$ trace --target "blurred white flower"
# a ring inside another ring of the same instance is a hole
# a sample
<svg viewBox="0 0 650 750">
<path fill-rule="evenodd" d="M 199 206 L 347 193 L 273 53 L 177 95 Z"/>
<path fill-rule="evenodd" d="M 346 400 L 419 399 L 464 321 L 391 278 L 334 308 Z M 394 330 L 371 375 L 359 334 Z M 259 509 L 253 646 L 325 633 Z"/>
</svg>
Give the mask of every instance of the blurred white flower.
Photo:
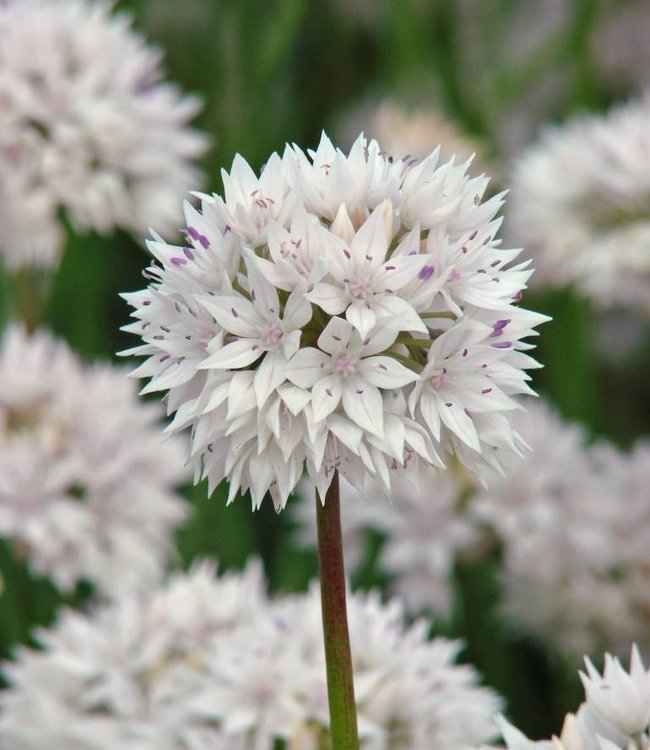
<svg viewBox="0 0 650 750">
<path fill-rule="evenodd" d="M 103 233 L 118 227 L 140 234 L 155 224 L 161 232 L 173 232 L 181 221 L 179 202 L 202 178 L 193 161 L 205 152 L 207 138 L 186 125 L 200 107 L 198 98 L 183 96 L 176 87 L 163 81 L 160 51 L 147 45 L 130 27 L 132 19 L 124 14 L 111 15 L 111 3 L 79 0 L 8 0 L 0 5 L 0 249 L 11 269 L 27 266 L 52 267 L 57 261 L 63 242 L 62 210 L 75 229 L 93 229 Z"/>
<path fill-rule="evenodd" d="M 599 307 L 615 305 L 630 306 L 650 315 L 650 170 L 647 156 L 650 150 L 650 100 L 646 98 L 615 109 L 604 116 L 584 117 L 546 132 L 541 143 L 534 146 L 521 158 L 513 177 L 510 219 L 513 236 L 531 251 L 537 268 L 536 282 L 549 285 L 573 284 Z"/>
<path fill-rule="evenodd" d="M 271 750 L 282 740 L 290 747 L 320 747 L 329 723 L 319 593 L 315 587 L 307 594 L 268 600 L 263 593 L 259 566 L 250 566 L 246 572 L 215 580 L 213 568 L 205 564 L 186 574 L 176 574 L 164 588 L 149 592 L 146 596 L 123 598 L 89 616 L 67 611 L 53 630 L 40 633 L 42 651 L 21 650 L 15 663 L 5 667 L 12 687 L 1 696 L 0 739 L 10 747 L 33 750 L 55 747 L 142 750 L 249 748 Z M 461 644 L 441 639 L 427 640 L 428 623 L 407 625 L 399 602 L 383 605 L 374 593 L 350 596 L 349 613 L 362 750 L 427 750 L 431 747 L 454 750 L 489 740 L 496 732 L 491 717 L 501 706 L 496 694 L 478 685 L 474 668 L 453 663 Z"/>
<path fill-rule="evenodd" d="M 497 720 L 508 750 L 646 750 L 650 743 L 648 733 L 650 718 L 650 671 L 644 667 L 636 647 L 633 647 L 629 672 L 625 670 L 618 660 L 606 654 L 604 672 L 601 676 L 587 659 L 588 677 L 581 673 L 587 696 L 576 713 L 567 715 L 560 736 L 550 740 L 531 741 L 501 716 Z"/>
<path fill-rule="evenodd" d="M 423 160 L 435 147 L 439 146 L 441 159 L 446 161 L 455 156 L 457 161 L 463 163 L 471 161 L 470 172 L 477 175 L 485 171 L 485 157 L 483 144 L 463 130 L 461 126 L 445 116 L 443 111 L 423 102 L 410 106 L 395 99 L 386 98 L 373 105 L 367 104 L 351 113 L 340 129 L 343 140 L 352 143 L 358 132 L 363 132 L 380 143 L 386 152 L 397 159 L 407 155 Z"/>
<path fill-rule="evenodd" d="M 195 477 L 207 476 L 211 489 L 228 477 L 231 499 L 249 489 L 256 508 L 270 491 L 277 509 L 283 507 L 305 468 L 323 498 L 336 470 L 359 488 L 369 473 L 389 492 L 391 474 L 409 462 L 440 466 L 439 452 L 451 451 L 474 473 L 501 466 L 503 455 L 520 450 L 520 442 L 506 415 L 518 407 L 510 396 L 530 392 L 526 369 L 538 366 L 524 351 L 532 347 L 523 341 L 545 317 L 517 307 L 530 272 L 526 263 L 511 266 L 520 251 L 502 250 L 496 236 L 501 195 L 481 203 L 488 179 L 466 177 L 466 165 L 439 164 L 437 152 L 422 161 L 391 159 L 373 142 L 360 137 L 346 156 L 323 135 L 318 149 L 307 155 L 295 146 L 270 157 L 259 179 L 241 157 L 236 157 L 230 174 L 223 172 L 224 196 L 203 197 L 202 213 L 187 206 L 186 246 L 171 246 L 157 239 L 148 243 L 156 261 L 146 272 L 150 288 L 124 296 L 135 309 L 136 322 L 126 328 L 146 342 L 127 353 L 148 357 L 134 375 L 153 378 L 144 391 L 169 390 L 169 412 L 177 412 L 171 430 L 192 426 Z"/>
<path fill-rule="evenodd" d="M 161 578 L 170 554 L 173 530 L 186 516 L 185 502 L 173 492 L 174 485 L 184 479 L 187 472 L 183 467 L 184 441 L 178 438 L 163 443 L 158 430 L 159 406 L 139 403 L 135 389 L 122 372 L 107 365 L 84 366 L 66 346 L 43 331 L 28 337 L 18 326 L 7 330 L 0 353 L 0 535 L 10 540 L 34 571 L 51 577 L 61 589 L 71 589 L 81 579 L 90 581 L 104 594 L 149 585 Z"/>
<path fill-rule="evenodd" d="M 505 477 L 478 491 L 468 505 L 476 520 L 493 530 L 503 546 L 504 607 L 514 622 L 572 654 L 592 653 L 606 644 L 619 653 L 636 640 L 647 643 L 647 613 L 650 607 L 647 571 L 650 567 L 649 516 L 647 489 L 650 478 L 650 446 L 641 443 L 628 455 L 605 443 L 589 447 L 580 427 L 562 421 L 544 404 L 529 404 L 527 412 L 519 414 L 514 424 L 533 450 L 524 461 L 510 462 Z"/>
</svg>

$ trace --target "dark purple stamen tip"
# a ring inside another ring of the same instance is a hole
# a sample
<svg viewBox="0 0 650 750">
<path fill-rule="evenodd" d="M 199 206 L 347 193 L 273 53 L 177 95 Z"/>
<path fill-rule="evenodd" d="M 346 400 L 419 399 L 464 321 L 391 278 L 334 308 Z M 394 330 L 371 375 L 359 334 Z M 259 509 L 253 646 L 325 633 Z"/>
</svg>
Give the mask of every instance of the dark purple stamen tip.
<svg viewBox="0 0 650 750">
<path fill-rule="evenodd" d="M 433 266 L 425 265 L 421 270 L 418 275 L 418 279 L 424 280 L 428 279 L 432 276 L 435 271 L 435 267 Z"/>
<path fill-rule="evenodd" d="M 188 247 L 183 247 L 183 251 L 185 255 L 190 261 L 194 261 L 195 260 L 195 256 L 192 250 Z"/>
<path fill-rule="evenodd" d="M 489 394 L 491 391 L 492 393 L 492 388 L 487 388 L 485 389 L 484 389 L 480 392 L 484 395 Z"/>
<path fill-rule="evenodd" d="M 512 346 L 512 342 L 508 341 L 500 341 L 502 342 L 497 342 L 491 345 L 495 348 L 499 348 L 502 349 L 511 348 Z"/>
<path fill-rule="evenodd" d="M 502 334 L 505 328 L 511 321 L 511 319 L 500 319 L 494 324 L 492 334 L 491 332 L 490 337 L 496 337 Z"/>
<path fill-rule="evenodd" d="M 171 258 L 171 263 L 177 266 L 182 266 L 187 264 L 187 260 L 185 258 L 181 258 L 175 256 Z"/>
<path fill-rule="evenodd" d="M 517 293 L 513 299 L 513 302 L 516 303 L 520 302 L 523 298 L 523 291 L 522 293 L 521 291 Z"/>
<path fill-rule="evenodd" d="M 210 246 L 210 242 L 209 241 L 205 235 L 200 234 L 198 237 L 198 240 L 204 249 L 206 249 Z"/>
<path fill-rule="evenodd" d="M 194 227 L 188 226 L 186 231 L 189 236 L 193 239 L 197 241 L 199 237 L 199 233 Z"/>
</svg>

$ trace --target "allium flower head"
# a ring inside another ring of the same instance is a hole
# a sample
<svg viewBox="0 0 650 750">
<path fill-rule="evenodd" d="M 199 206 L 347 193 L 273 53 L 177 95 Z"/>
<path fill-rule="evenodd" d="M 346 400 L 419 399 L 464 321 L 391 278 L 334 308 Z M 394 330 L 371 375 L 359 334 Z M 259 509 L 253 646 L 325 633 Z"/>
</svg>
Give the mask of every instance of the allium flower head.
<svg viewBox="0 0 650 750">
<path fill-rule="evenodd" d="M 201 178 L 192 162 L 206 150 L 206 138 L 186 125 L 199 108 L 199 99 L 182 96 L 176 87 L 163 81 L 160 53 L 130 29 L 130 18 L 124 14 L 111 15 L 111 2 L 76 0 L 8 0 L 0 5 L 0 246 L 10 267 L 55 265 L 61 247 L 63 231 L 58 215 L 62 209 L 75 228 L 106 232 L 117 226 L 141 234 L 154 224 L 162 232 L 174 231 L 180 219 L 179 201 Z"/>
<path fill-rule="evenodd" d="M 647 155 L 650 149 L 650 100 L 646 99 L 614 109 L 605 116 L 582 118 L 547 132 L 542 142 L 529 150 L 520 161 L 513 179 L 511 216 L 513 235 L 533 253 L 538 271 L 536 281 L 554 285 L 573 284 L 602 308 L 615 304 L 638 307 L 650 315 L 650 169 Z"/>
<path fill-rule="evenodd" d="M 503 455 L 520 448 L 506 414 L 517 407 L 511 395 L 530 391 L 524 370 L 536 366 L 522 342 L 544 318 L 516 306 L 530 273 L 526 263 L 511 266 L 519 251 L 502 249 L 495 237 L 500 221 L 494 218 L 502 202 L 501 196 L 480 203 L 488 179 L 466 177 L 466 165 L 439 164 L 437 152 L 422 161 L 392 159 L 376 143 L 360 137 L 346 156 L 324 135 L 317 150 L 304 153 L 294 146 L 270 157 L 259 179 L 241 157 L 236 157 L 230 174 L 224 173 L 224 196 L 204 196 L 200 213 L 187 207 L 186 245 L 176 248 L 156 238 L 148 244 L 156 260 L 146 273 L 151 286 L 127 297 L 137 320 L 126 329 L 141 336 L 145 344 L 128 352 L 148 357 L 135 374 L 152 378 L 145 391 L 169 390 L 169 412 L 177 412 L 171 430 L 192 426 L 192 453 L 197 477 L 208 476 L 211 488 L 228 477 L 231 498 L 249 489 L 255 507 L 269 490 L 277 508 L 283 507 L 306 467 L 323 498 L 336 469 L 358 488 L 369 474 L 389 491 L 392 473 L 410 462 L 441 466 L 440 453 L 453 452 L 473 471 L 500 467 Z"/>
<path fill-rule="evenodd" d="M 0 736 L 3 746 L 34 750 L 56 747 L 143 750 L 207 750 L 232 748 L 270 750 L 280 743 L 288 747 L 318 747 L 326 738 L 329 721 L 319 593 L 315 587 L 309 593 L 272 600 L 264 596 L 259 566 L 217 579 L 211 566 L 204 564 L 185 574 L 177 574 L 166 586 L 139 597 L 123 597 L 89 616 L 67 611 L 53 630 L 39 634 L 43 651 L 21 650 L 15 663 L 4 669 L 12 687 L 1 696 Z M 495 734 L 492 717 L 501 702 L 491 690 L 479 686 L 474 668 L 454 663 L 460 644 L 444 639 L 427 640 L 428 623 L 407 625 L 399 602 L 383 605 L 375 593 L 351 596 L 349 613 L 362 750 L 427 750 L 432 746 L 452 750 L 489 740 Z"/>
<path fill-rule="evenodd" d="M 182 440 L 161 441 L 157 421 L 161 412 L 155 405 L 138 403 L 136 393 L 121 371 L 106 365 L 83 366 L 67 347 L 43 331 L 28 337 L 15 326 L 7 331 L 0 354 L 0 536 L 8 539 L 36 572 L 50 576 L 61 589 L 71 589 L 80 579 L 91 581 L 103 594 L 149 585 L 161 577 L 170 551 L 172 530 L 187 515 L 184 501 L 173 492 L 173 486 L 185 477 Z"/>
</svg>

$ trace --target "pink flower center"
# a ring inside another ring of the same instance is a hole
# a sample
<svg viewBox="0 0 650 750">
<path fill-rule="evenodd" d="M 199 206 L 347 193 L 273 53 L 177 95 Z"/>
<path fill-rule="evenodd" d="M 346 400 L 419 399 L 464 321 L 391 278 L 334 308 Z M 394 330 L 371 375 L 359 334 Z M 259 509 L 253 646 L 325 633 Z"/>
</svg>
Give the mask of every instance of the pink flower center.
<svg viewBox="0 0 650 750">
<path fill-rule="evenodd" d="M 355 372 L 359 359 L 350 353 L 346 353 L 337 359 L 336 364 L 336 370 L 345 376 L 349 375 Z"/>
<path fill-rule="evenodd" d="M 356 280 L 351 282 L 349 288 L 350 294 L 354 297 L 365 300 L 372 294 L 371 290 L 366 283 L 362 280 Z"/>
<path fill-rule="evenodd" d="M 261 336 L 262 343 L 266 346 L 275 346 L 281 338 L 283 334 L 281 328 L 276 324 L 272 323 L 267 325 L 262 331 Z"/>
</svg>

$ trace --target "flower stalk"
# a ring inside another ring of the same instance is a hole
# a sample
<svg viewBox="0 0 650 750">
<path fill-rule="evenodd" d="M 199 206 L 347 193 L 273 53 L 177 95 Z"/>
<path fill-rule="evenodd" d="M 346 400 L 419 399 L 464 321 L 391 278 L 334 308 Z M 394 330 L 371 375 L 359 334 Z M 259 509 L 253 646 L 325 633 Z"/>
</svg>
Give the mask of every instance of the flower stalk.
<svg viewBox="0 0 650 750">
<path fill-rule="evenodd" d="M 322 614 L 327 673 L 328 692 L 332 745 L 333 750 L 358 750 L 359 746 L 351 653 L 346 605 L 346 589 L 341 528 L 339 479 L 337 471 L 326 494 L 324 505 L 316 495 Z"/>
</svg>

